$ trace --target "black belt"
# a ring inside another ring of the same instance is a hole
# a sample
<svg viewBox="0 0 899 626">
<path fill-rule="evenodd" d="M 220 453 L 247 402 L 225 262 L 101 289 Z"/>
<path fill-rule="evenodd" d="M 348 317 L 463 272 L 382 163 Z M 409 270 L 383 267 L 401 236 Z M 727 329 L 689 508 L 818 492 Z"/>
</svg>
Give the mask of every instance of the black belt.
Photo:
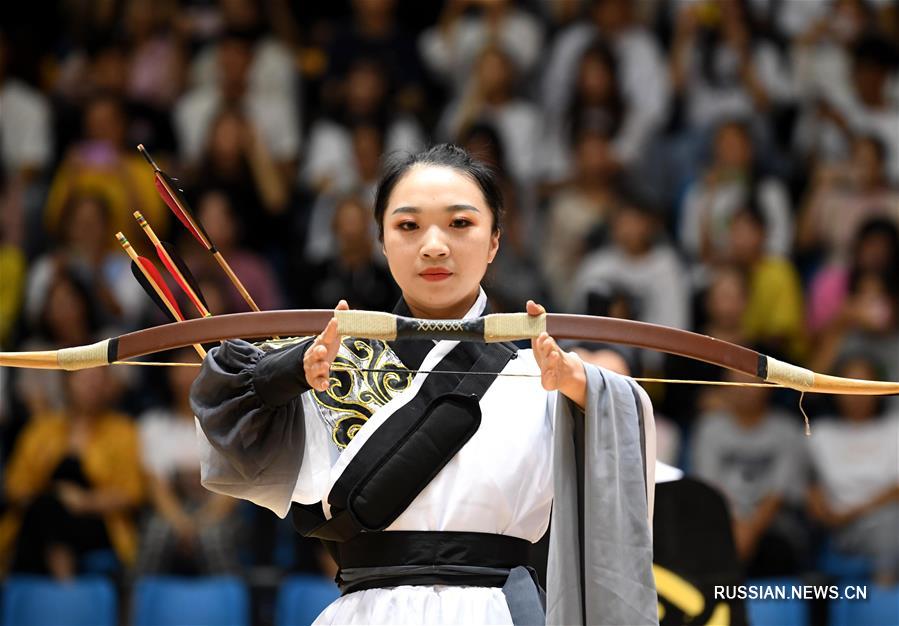
<svg viewBox="0 0 899 626">
<path fill-rule="evenodd" d="M 343 595 L 362 590 L 410 585 L 433 585 L 495 587 L 501 588 L 515 626 L 543 626 L 545 618 L 545 595 L 539 586 L 534 570 L 528 566 L 531 543 L 525 539 L 490 533 L 418 531 L 363 532 L 349 541 L 328 544 L 337 551 L 341 567 L 337 581 Z"/>
<path fill-rule="evenodd" d="M 348 541 L 335 544 L 341 569 L 340 583 L 343 594 L 364 589 L 405 585 L 453 585 L 501 587 L 505 584 L 509 570 L 519 566 L 528 566 L 531 543 L 524 539 L 498 534 L 471 532 L 391 531 L 379 532 L 363 533 Z M 365 570 L 365 576 L 358 576 Z"/>
</svg>

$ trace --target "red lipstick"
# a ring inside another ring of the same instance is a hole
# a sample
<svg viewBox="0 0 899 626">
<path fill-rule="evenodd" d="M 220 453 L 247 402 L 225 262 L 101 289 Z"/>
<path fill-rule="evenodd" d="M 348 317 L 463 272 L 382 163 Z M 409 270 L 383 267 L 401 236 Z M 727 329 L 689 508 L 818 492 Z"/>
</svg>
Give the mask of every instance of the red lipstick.
<svg viewBox="0 0 899 626">
<path fill-rule="evenodd" d="M 438 267 L 429 268 L 419 273 L 419 276 L 428 281 L 434 282 L 447 279 L 452 276 L 452 272 L 446 268 Z"/>
</svg>

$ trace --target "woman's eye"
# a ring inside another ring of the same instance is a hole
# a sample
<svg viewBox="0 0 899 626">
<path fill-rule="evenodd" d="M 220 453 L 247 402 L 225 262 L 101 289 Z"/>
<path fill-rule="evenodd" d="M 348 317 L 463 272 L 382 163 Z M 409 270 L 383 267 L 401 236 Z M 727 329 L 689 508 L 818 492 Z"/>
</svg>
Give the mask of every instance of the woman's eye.
<svg viewBox="0 0 899 626">
<path fill-rule="evenodd" d="M 455 228 L 464 228 L 469 226 L 473 223 L 469 220 L 464 218 L 455 218 L 450 224 Z"/>
<path fill-rule="evenodd" d="M 414 222 L 402 222 L 398 224 L 398 229 L 406 231 L 411 231 L 417 229 L 417 224 Z"/>
</svg>

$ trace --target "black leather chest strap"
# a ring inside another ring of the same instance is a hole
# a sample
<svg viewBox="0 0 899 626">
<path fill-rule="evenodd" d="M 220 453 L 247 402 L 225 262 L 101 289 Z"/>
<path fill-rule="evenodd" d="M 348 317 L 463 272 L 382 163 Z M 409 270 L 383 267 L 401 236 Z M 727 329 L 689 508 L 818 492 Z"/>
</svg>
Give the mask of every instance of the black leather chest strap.
<svg viewBox="0 0 899 626">
<path fill-rule="evenodd" d="M 364 531 L 378 531 L 387 528 L 410 504 L 477 431 L 481 421 L 480 401 L 498 374 L 516 354 L 515 347 L 507 344 L 478 345 L 459 343 L 439 364 L 438 369 L 467 372 L 463 375 L 453 374 L 429 375 L 414 398 L 401 407 L 372 434 L 349 464 L 331 490 L 328 500 L 333 517 L 325 523 L 321 521 L 320 506 L 293 507 L 293 524 L 302 534 L 330 541 L 346 541 Z"/>
</svg>

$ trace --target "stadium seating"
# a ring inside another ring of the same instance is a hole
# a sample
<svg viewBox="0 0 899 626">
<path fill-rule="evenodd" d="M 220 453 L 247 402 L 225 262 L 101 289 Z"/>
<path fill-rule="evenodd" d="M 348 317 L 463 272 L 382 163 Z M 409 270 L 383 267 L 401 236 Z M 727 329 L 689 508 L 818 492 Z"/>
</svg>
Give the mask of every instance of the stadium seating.
<svg viewBox="0 0 899 626">
<path fill-rule="evenodd" d="M 830 614 L 829 622 L 831 626 L 894 626 L 899 624 L 899 586 L 887 587 L 881 587 L 869 582 L 865 584 L 867 591 L 867 599 L 841 599 L 832 601 L 829 606 Z"/>
<path fill-rule="evenodd" d="M 870 559 L 860 556 L 848 555 L 840 552 L 830 542 L 826 542 L 821 551 L 818 560 L 818 570 L 838 581 L 869 578 L 873 570 L 873 565 Z"/>
<path fill-rule="evenodd" d="M 806 626 L 809 622 L 809 608 L 808 601 L 804 600 L 785 599 L 781 600 L 767 599 L 747 599 L 746 604 L 749 623 L 753 626 Z M 804 584 L 801 580 L 794 578 L 773 578 L 771 579 L 760 579 L 747 581 L 747 585 L 755 587 L 785 587 L 789 596 L 789 589 L 794 585 L 798 586 Z"/>
<path fill-rule="evenodd" d="M 133 626 L 248 626 L 250 620 L 249 611 L 249 597 L 246 587 L 240 579 L 232 577 L 187 578 L 173 577 L 145 577 L 137 581 L 134 593 L 133 616 Z"/>
<path fill-rule="evenodd" d="M 117 603 L 114 587 L 107 579 L 96 577 L 84 577 L 62 583 L 48 578 L 27 576 L 11 576 L 5 584 L 2 607 L 2 626 L 114 626 L 117 622 Z"/>
<path fill-rule="evenodd" d="M 283 582 L 278 594 L 275 626 L 307 626 L 312 623 L 322 610 L 340 595 L 337 586 L 332 581 L 320 576 L 306 575 L 299 575 L 288 578 Z"/>
</svg>

